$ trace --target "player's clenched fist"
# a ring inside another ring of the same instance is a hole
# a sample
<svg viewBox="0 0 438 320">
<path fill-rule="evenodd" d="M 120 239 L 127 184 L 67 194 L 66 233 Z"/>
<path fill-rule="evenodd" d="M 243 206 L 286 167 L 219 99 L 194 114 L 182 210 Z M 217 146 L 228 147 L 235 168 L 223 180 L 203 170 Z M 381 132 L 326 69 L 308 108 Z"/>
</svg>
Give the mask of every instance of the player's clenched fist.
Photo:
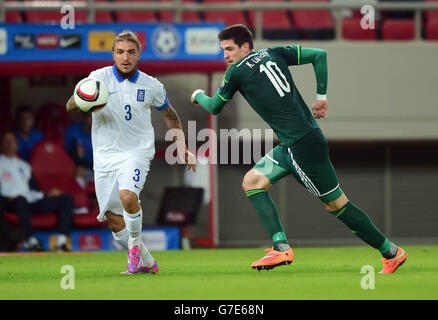
<svg viewBox="0 0 438 320">
<path fill-rule="evenodd" d="M 192 93 L 191 98 L 191 103 L 195 105 L 195 106 L 199 106 L 199 104 L 196 100 L 195 98 L 198 93 L 205 93 L 205 90 L 201 89 L 197 89 Z"/>
</svg>

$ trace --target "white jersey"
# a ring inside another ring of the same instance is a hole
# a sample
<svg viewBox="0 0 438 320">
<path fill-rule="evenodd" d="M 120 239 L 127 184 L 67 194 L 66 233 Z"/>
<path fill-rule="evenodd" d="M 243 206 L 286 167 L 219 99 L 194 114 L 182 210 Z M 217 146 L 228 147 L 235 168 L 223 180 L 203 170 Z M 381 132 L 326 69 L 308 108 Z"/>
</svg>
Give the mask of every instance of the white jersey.
<svg viewBox="0 0 438 320">
<path fill-rule="evenodd" d="M 110 96 L 108 102 L 105 107 L 92 113 L 93 120 L 92 125 L 92 140 L 94 163 L 94 170 L 107 172 L 120 168 L 125 161 L 133 158 L 142 159 L 152 159 L 155 152 L 155 142 L 154 131 L 151 121 L 151 106 L 163 111 L 169 104 L 164 87 L 157 79 L 137 70 L 135 74 L 129 79 L 122 79 L 114 66 L 108 66 L 91 72 L 89 77 L 102 81 L 107 86 Z"/>
<path fill-rule="evenodd" d="M 0 154 L 0 194 L 4 197 L 13 197 L 22 196 L 30 203 L 32 203 L 43 198 L 44 196 L 43 192 L 32 190 L 30 189 L 29 185 L 32 175 L 32 170 L 30 165 L 23 160 L 16 157 L 10 158 Z"/>
</svg>

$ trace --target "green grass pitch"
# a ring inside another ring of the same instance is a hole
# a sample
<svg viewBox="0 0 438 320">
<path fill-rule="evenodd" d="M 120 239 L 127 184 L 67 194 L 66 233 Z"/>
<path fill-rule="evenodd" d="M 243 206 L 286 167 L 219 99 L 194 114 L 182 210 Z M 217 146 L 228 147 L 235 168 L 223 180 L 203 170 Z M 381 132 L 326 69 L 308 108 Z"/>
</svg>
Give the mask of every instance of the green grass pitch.
<svg viewBox="0 0 438 320">
<path fill-rule="evenodd" d="M 331 300 L 404 299 L 438 299 L 438 246 L 405 246 L 409 259 L 394 274 L 384 275 L 377 274 L 381 269 L 380 255 L 376 251 L 364 246 L 354 247 L 294 247 L 295 260 L 291 265 L 278 267 L 270 271 L 258 271 L 250 268 L 250 263 L 262 257 L 265 253 L 260 249 L 199 249 L 152 252 L 160 264 L 160 272 L 155 275 L 149 274 L 119 275 L 126 267 L 126 254 L 122 252 L 96 252 L 76 254 L 64 254 L 48 253 L 39 255 L 21 254 L 0 255 L 0 299 L 126 299 L 171 300 L 308 300 L 327 299 Z M 61 287 L 62 278 L 72 273 L 61 273 L 61 269 L 65 264 L 74 268 L 74 289 L 65 289 Z M 360 286 L 365 276 L 371 276 L 368 269 L 367 273 L 361 273 L 361 269 L 365 264 L 374 268 L 374 288 L 364 289 Z"/>
</svg>

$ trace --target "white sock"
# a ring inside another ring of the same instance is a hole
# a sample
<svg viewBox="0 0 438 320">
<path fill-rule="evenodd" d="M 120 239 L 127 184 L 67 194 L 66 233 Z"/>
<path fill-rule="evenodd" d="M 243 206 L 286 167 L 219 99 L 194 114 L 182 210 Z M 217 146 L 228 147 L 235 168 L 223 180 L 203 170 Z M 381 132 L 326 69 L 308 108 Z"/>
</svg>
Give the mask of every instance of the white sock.
<svg viewBox="0 0 438 320">
<path fill-rule="evenodd" d="M 125 249 L 127 250 L 128 248 L 128 244 L 129 236 L 128 232 L 126 228 L 124 228 L 124 229 L 116 233 L 113 232 L 113 236 L 116 241 Z M 150 267 L 154 264 L 154 260 L 155 260 L 146 247 L 143 242 L 142 240 L 140 243 L 141 255 L 143 262 L 143 264 L 149 267 Z"/>
<path fill-rule="evenodd" d="M 152 267 L 154 263 L 154 259 L 155 260 L 146 247 L 143 242 L 142 240 L 140 245 L 141 251 L 141 255 L 143 262 L 143 264 L 147 266 L 148 267 Z"/>
<path fill-rule="evenodd" d="M 142 210 L 140 207 L 140 209 L 137 213 L 131 214 L 124 211 L 123 214 L 124 219 L 127 231 L 128 231 L 129 237 L 128 244 L 128 248 L 132 248 L 135 245 L 140 245 L 141 240 L 142 218 Z"/>
<path fill-rule="evenodd" d="M 120 231 L 115 233 L 113 231 L 113 237 L 123 248 L 127 250 L 128 248 L 128 242 L 129 236 L 128 232 L 126 228 L 125 228 Z"/>
</svg>

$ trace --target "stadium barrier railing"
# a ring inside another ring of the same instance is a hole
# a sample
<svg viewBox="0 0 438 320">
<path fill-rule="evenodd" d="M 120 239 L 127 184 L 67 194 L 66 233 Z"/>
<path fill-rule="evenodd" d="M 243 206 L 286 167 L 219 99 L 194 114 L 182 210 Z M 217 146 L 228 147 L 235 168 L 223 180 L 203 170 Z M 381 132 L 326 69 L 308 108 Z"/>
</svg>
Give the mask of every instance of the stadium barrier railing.
<svg viewBox="0 0 438 320">
<path fill-rule="evenodd" d="M 344 9 L 360 10 L 367 3 L 360 1 L 354 4 L 346 4 L 326 2 L 242 2 L 210 3 L 206 4 L 202 3 L 184 3 L 180 0 L 175 0 L 172 2 L 95 2 L 94 0 L 82 1 L 42 1 L 38 0 L 32 1 L 10 1 L 0 0 L 0 23 L 5 22 L 6 11 L 22 10 L 51 10 L 56 9 L 60 10 L 64 5 L 70 5 L 77 10 L 86 10 L 88 13 L 88 23 L 95 23 L 95 15 L 96 11 L 107 10 L 115 11 L 120 10 L 138 10 L 171 11 L 175 12 L 175 23 L 181 22 L 182 11 L 196 11 L 200 12 L 209 11 L 242 11 L 255 10 L 255 28 L 256 40 L 261 40 L 263 37 L 263 11 L 270 10 L 330 10 L 337 13 Z M 438 2 L 402 2 L 382 3 L 377 2 L 370 5 L 374 8 L 376 13 L 386 11 L 413 11 L 415 24 L 415 40 L 422 40 L 421 34 L 422 24 L 422 13 L 426 10 L 438 10 Z M 342 40 L 342 21 L 343 17 L 339 14 L 335 14 L 335 40 Z"/>
</svg>

